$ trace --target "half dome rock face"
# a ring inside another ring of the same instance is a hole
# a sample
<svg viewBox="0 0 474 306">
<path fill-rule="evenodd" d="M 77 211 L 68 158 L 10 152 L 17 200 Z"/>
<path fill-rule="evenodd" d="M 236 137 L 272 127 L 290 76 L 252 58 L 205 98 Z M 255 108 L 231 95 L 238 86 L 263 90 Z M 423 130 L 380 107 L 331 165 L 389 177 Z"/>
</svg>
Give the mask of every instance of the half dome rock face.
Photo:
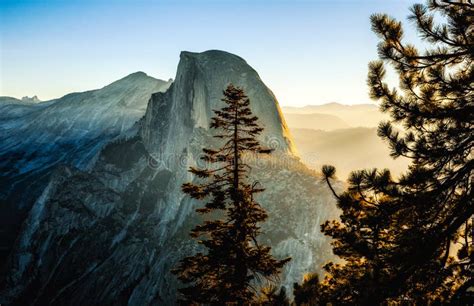
<svg viewBox="0 0 474 306">
<path fill-rule="evenodd" d="M 58 168 L 34 205 L 24 225 L 8 263 L 4 289 L 0 293 L 0 303 L 16 305 L 32 304 L 39 305 L 172 305 L 176 303 L 179 283 L 170 271 L 180 259 L 200 250 L 196 242 L 189 237 L 189 230 L 202 221 L 193 210 L 204 204 L 181 193 L 181 185 L 194 179 L 187 171 L 190 165 L 199 165 L 202 148 L 216 147 L 218 141 L 209 126 L 212 110 L 222 108 L 222 92 L 230 82 L 243 88 L 251 100 L 251 108 L 266 130 L 261 140 L 277 149 L 272 157 L 251 161 L 252 169 L 250 180 L 259 182 L 266 189 L 257 199 L 268 212 L 269 218 L 263 225 L 262 242 L 272 246 L 272 251 L 276 258 L 293 257 L 282 273 L 280 284 L 291 290 L 292 284 L 301 281 L 305 273 L 319 268 L 332 257 L 328 241 L 320 231 L 320 223 L 337 215 L 332 194 L 320 177 L 299 162 L 275 98 L 259 78 L 256 72 L 237 56 L 222 51 L 209 51 L 202 53 L 183 52 L 174 82 L 166 92 L 152 94 L 145 114 L 138 124 L 121 138 L 108 143 L 101 151 L 92 167 L 87 171 L 70 167 Z"/>
<path fill-rule="evenodd" d="M 213 110 L 222 108 L 225 103 L 221 101 L 223 91 L 230 83 L 243 89 L 251 101 L 252 112 L 259 118 L 259 123 L 265 128 L 261 141 L 271 146 L 278 151 L 292 154 L 296 153 L 291 137 L 275 97 L 261 80 L 256 71 L 252 68 L 240 57 L 223 51 L 212 50 L 201 53 L 182 52 L 174 83 L 166 93 L 153 96 L 144 119 L 144 127 L 141 132 L 142 137 L 148 145 L 148 150 L 163 152 L 164 147 L 168 148 L 167 153 L 174 153 L 179 152 L 187 145 L 179 142 L 190 137 L 193 130 L 200 128 L 205 130 L 209 129 L 210 119 L 214 114 Z M 164 122 L 169 124 L 163 127 Z"/>
</svg>

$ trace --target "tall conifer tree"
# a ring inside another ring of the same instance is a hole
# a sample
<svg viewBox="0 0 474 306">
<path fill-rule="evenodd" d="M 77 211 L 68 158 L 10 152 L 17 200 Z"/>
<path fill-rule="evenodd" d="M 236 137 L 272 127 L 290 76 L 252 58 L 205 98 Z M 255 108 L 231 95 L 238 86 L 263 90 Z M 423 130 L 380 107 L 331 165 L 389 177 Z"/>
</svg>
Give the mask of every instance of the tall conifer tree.
<svg viewBox="0 0 474 306">
<path fill-rule="evenodd" d="M 259 243 L 257 238 L 261 231 L 259 224 L 267 219 L 266 211 L 254 200 L 254 194 L 265 191 L 255 183 L 249 183 L 248 175 L 250 168 L 243 160 L 244 154 L 268 154 L 272 151 L 262 147 L 256 137 L 264 130 L 257 123 L 258 118 L 252 115 L 250 101 L 242 89 L 229 85 L 225 91 L 222 101 L 227 105 L 220 110 L 215 110 L 210 127 L 218 132 L 214 137 L 222 139 L 223 145 L 217 149 L 203 149 L 205 155 L 202 159 L 212 165 L 206 169 L 191 168 L 190 172 L 200 179 L 202 183 L 187 183 L 182 186 L 183 192 L 198 200 L 210 199 L 202 208 L 196 210 L 199 214 L 207 215 L 207 220 L 202 224 L 195 227 L 190 234 L 206 249 L 182 260 L 174 272 L 182 282 L 189 286 L 179 289 L 187 303 L 199 303 L 223 305 L 227 303 L 247 304 L 255 298 L 256 293 L 255 282 L 276 277 L 289 259 L 277 260 L 270 253 L 271 248 Z"/>
<path fill-rule="evenodd" d="M 474 3 L 466 0 L 441 0 L 413 6 L 410 20 L 414 22 L 421 37 L 429 47 L 421 53 L 415 46 L 404 43 L 401 24 L 387 15 L 372 15 L 371 20 L 373 30 L 381 40 L 378 49 L 381 60 L 370 64 L 368 79 L 371 97 L 380 101 L 381 109 L 391 115 L 392 122 L 381 123 L 377 133 L 389 144 L 393 158 L 403 156 L 412 160 L 408 171 L 397 180 L 393 180 L 388 170 L 359 171 L 351 174 L 347 191 L 337 197 L 342 213 L 340 221 L 325 222 L 322 226 L 323 233 L 333 237 L 334 253 L 346 261 L 342 264 L 331 263 L 326 266 L 327 276 L 314 290 L 313 301 L 332 302 L 338 304 L 374 305 L 392 302 L 405 302 L 423 304 L 435 302 L 464 304 L 468 298 L 468 289 L 474 287 L 473 202 L 474 88 Z M 385 82 L 384 62 L 391 64 L 399 78 L 400 86 L 392 90 Z M 328 181 L 334 176 L 335 168 L 326 165 L 323 171 Z M 395 124 L 403 127 L 403 132 L 398 132 Z"/>
</svg>

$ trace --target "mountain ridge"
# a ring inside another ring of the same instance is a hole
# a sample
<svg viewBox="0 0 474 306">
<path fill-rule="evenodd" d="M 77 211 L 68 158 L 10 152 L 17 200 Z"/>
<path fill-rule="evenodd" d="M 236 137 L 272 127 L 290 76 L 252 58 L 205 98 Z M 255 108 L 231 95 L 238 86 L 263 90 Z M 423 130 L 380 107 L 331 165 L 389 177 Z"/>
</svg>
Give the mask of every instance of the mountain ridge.
<svg viewBox="0 0 474 306">
<path fill-rule="evenodd" d="M 261 140 L 277 151 L 273 156 L 250 162 L 254 169 L 251 173 L 252 180 L 258 180 L 267 189 L 258 199 L 269 213 L 269 219 L 263 226 L 262 240 L 273 246 L 273 255 L 286 258 L 291 250 L 293 259 L 285 268 L 280 283 L 290 289 L 294 282 L 300 281 L 306 271 L 319 267 L 332 257 L 328 240 L 319 230 L 321 221 L 334 217 L 337 212 L 332 194 L 320 177 L 301 163 L 293 151 L 293 144 L 273 93 L 262 83 L 255 71 L 238 57 L 205 52 L 197 54 L 182 53 L 175 80 L 166 92 L 152 94 L 144 115 L 130 132 L 104 146 L 90 169 L 84 170 L 67 167 L 60 167 L 35 205 L 26 222 L 18 241 L 28 241 L 32 243 L 17 243 L 8 262 L 6 287 L 1 293 L 5 303 L 34 301 L 38 304 L 63 305 L 81 305 L 126 304 L 133 305 L 174 304 L 179 284 L 170 270 L 181 257 L 199 251 L 199 246 L 188 236 L 189 230 L 200 220 L 193 210 L 203 204 L 181 194 L 181 184 L 196 179 L 187 171 L 189 166 L 199 166 L 202 147 L 212 147 L 218 141 L 209 130 L 209 122 L 212 109 L 220 107 L 222 91 L 229 82 L 244 88 L 251 101 L 252 110 L 266 129 Z"/>
<path fill-rule="evenodd" d="M 4 258 L 9 252 L 19 227 L 37 198 L 43 192 L 54 169 L 62 164 L 85 169 L 93 162 L 96 155 L 106 143 L 131 129 L 143 114 L 151 94 L 168 88 L 169 82 L 154 79 L 148 76 L 138 75 L 139 80 L 132 74 L 119 80 L 100 89 L 68 94 L 60 98 L 33 104 L 10 104 L 0 106 L 0 184 L 0 230 L 7 236 L 0 244 L 0 259 Z"/>
<path fill-rule="evenodd" d="M 359 104 L 349 105 L 337 103 L 328 103 L 330 104 L 315 105 L 311 105 L 303 107 L 283 107 L 282 110 L 284 114 L 310 114 L 315 113 L 332 115 L 341 119 L 353 127 L 373 127 L 378 126 L 379 122 L 387 120 L 389 118 L 388 114 L 381 112 L 376 104 Z"/>
<path fill-rule="evenodd" d="M 291 130 L 295 128 L 306 128 L 326 130 L 333 130 L 338 129 L 349 128 L 350 126 L 347 122 L 334 115 L 329 114 L 313 113 L 302 114 L 296 113 L 285 113 L 284 116 L 287 123 Z"/>
</svg>

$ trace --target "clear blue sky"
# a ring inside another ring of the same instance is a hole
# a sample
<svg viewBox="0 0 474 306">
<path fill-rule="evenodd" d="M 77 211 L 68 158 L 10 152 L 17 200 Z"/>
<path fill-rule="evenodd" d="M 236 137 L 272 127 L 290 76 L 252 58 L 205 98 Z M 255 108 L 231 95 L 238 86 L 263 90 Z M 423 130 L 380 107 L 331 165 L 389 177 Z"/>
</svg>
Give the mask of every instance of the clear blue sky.
<svg viewBox="0 0 474 306">
<path fill-rule="evenodd" d="M 219 49 L 234 53 L 244 58 L 257 70 L 264 81 L 274 92 L 282 105 L 320 104 L 333 101 L 348 104 L 369 103 L 366 84 L 367 62 L 376 58 L 377 39 L 370 29 L 369 16 L 376 12 L 385 12 L 405 22 L 412 0 L 306 0 L 252 0 L 242 1 L 220 0 L 104 1 L 77 0 L 45 1 L 0 0 L 0 94 L 17 97 L 37 95 L 44 100 L 59 97 L 67 93 L 98 88 L 136 71 L 143 71 L 154 77 L 164 79 L 174 78 L 180 51 L 204 51 L 210 49 Z"/>
</svg>

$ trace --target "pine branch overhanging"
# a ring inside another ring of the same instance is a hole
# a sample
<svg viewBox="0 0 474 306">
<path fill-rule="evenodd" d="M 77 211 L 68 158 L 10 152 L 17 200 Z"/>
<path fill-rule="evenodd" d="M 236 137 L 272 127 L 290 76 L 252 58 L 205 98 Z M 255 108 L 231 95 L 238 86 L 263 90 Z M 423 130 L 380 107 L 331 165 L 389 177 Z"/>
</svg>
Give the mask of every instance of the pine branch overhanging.
<svg viewBox="0 0 474 306">
<path fill-rule="evenodd" d="M 404 42 L 402 24 L 384 13 L 371 16 L 372 29 L 380 39 L 378 50 L 380 60 L 369 64 L 368 83 L 371 97 L 380 102 L 381 110 L 390 114 L 392 120 L 380 124 L 377 134 L 389 144 L 392 158 L 405 157 L 412 161 L 408 171 L 395 181 L 388 170 L 365 170 L 353 172 L 348 181 L 349 186 L 345 192 L 336 196 L 342 213 L 339 221 L 327 221 L 322 226 L 322 231 L 333 239 L 333 252 L 344 260 L 343 264 L 328 263 L 325 268 L 327 275 L 323 280 L 295 287 L 296 300 L 306 300 L 311 305 L 331 303 L 340 305 L 433 304 L 467 304 L 470 288 L 474 287 L 474 237 L 473 224 L 474 204 L 473 200 L 474 164 L 473 158 L 474 130 L 474 4 L 467 0 L 433 0 L 424 5 L 413 5 L 409 19 L 414 23 L 420 36 L 429 47 L 424 52 Z M 399 87 L 391 89 L 386 82 L 386 64 L 390 64 L 399 77 Z M 327 166 L 322 170 L 329 185 L 336 172 L 333 167 Z M 397 130 L 401 124 L 403 132 Z"/>
</svg>

